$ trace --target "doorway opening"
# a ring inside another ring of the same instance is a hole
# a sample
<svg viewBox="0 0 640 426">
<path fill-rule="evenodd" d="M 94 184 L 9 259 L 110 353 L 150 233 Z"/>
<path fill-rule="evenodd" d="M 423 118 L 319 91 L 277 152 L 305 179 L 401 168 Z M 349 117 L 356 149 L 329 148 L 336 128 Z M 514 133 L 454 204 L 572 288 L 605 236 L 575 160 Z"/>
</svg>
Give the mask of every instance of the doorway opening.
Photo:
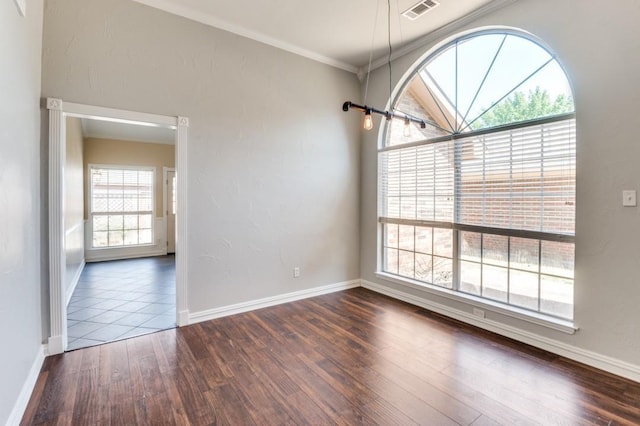
<svg viewBox="0 0 640 426">
<path fill-rule="evenodd" d="M 176 190 L 166 194 L 166 171 L 171 170 L 175 176 L 175 130 L 140 125 L 66 116 L 65 203 L 65 224 L 67 315 L 67 351 L 176 327 L 175 278 L 175 256 L 168 256 L 169 244 L 175 254 L 175 202 L 166 195 L 175 198 Z M 168 224 L 168 213 L 171 213 L 171 232 L 167 232 Z"/>
<path fill-rule="evenodd" d="M 189 323 L 186 293 L 186 272 L 187 256 L 186 243 L 182 236 L 186 235 L 186 150 L 188 119 L 184 117 L 172 117 L 64 102 L 59 99 L 47 99 L 49 114 L 50 175 L 49 180 L 50 289 L 51 331 L 48 350 L 51 355 L 82 346 L 84 338 L 86 346 Z M 102 131 L 109 128 L 112 145 L 103 151 L 104 159 L 82 160 L 81 174 L 82 189 L 78 189 L 77 158 L 73 158 L 73 148 L 67 148 L 67 131 L 73 131 L 67 120 L 85 121 L 83 134 L 91 123 Z M 135 154 L 137 147 L 130 145 L 120 150 L 130 157 L 125 160 L 114 158 L 115 144 L 127 140 L 131 143 L 151 146 L 154 140 L 140 140 L 142 133 L 168 134 L 174 161 L 156 165 L 147 164 L 148 154 Z M 170 202 L 175 221 L 171 238 L 167 237 L 167 200 L 165 196 L 165 167 L 176 173 L 174 197 Z M 123 138 L 121 132 L 134 131 L 138 136 Z M 173 240 L 173 254 L 168 254 L 169 240 Z M 72 196 L 79 193 L 83 202 Z"/>
</svg>

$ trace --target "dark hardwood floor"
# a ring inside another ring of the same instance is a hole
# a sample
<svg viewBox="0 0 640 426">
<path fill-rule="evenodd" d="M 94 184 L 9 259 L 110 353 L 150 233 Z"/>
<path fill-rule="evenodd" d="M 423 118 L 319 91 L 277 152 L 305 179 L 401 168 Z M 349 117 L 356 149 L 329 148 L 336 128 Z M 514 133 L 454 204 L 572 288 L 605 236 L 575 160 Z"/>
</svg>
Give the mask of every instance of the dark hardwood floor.
<svg viewBox="0 0 640 426">
<path fill-rule="evenodd" d="M 46 358 L 22 424 L 142 425 L 147 424 L 220 424 L 243 425 L 292 424 L 475 425 L 615 425 L 640 424 L 640 384 L 626 380 L 362 289 L 359 288 L 85 349 Z"/>
</svg>

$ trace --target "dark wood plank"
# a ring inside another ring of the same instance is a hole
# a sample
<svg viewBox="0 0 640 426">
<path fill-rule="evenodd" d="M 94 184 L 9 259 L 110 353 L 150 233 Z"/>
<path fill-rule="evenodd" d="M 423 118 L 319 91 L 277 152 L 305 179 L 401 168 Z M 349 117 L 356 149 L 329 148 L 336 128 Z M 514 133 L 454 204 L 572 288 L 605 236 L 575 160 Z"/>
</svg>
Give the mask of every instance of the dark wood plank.
<svg viewBox="0 0 640 426">
<path fill-rule="evenodd" d="M 360 288 L 313 298 L 55 356 L 46 359 L 21 424 L 105 425 L 110 424 L 165 425 L 366 424 L 454 424 L 480 426 L 546 424 L 640 425 L 640 383 L 636 383 Z"/>
</svg>

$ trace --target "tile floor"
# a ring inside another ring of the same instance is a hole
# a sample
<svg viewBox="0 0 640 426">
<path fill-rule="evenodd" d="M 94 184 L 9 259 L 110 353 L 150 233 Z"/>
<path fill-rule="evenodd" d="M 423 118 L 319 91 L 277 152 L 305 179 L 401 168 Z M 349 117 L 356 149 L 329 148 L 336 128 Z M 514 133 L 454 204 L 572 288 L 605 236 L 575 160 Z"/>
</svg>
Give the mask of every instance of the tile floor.
<svg viewBox="0 0 640 426">
<path fill-rule="evenodd" d="M 175 255 L 92 263 L 88 263 L 85 267 L 68 306 L 67 314 L 68 338 L 68 351 L 175 327 Z"/>
</svg>

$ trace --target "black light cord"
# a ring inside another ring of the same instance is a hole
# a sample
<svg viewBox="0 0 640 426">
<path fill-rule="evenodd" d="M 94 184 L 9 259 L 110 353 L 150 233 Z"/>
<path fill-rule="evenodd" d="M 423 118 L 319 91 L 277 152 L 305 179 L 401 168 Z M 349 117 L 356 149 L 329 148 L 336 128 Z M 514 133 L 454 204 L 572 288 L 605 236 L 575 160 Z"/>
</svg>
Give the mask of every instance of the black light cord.
<svg viewBox="0 0 640 426">
<path fill-rule="evenodd" d="M 389 52 L 388 59 L 389 81 L 389 99 L 391 103 L 392 89 L 392 74 L 391 59 L 392 55 L 391 34 L 391 27 L 390 29 L 391 21 L 391 11 L 390 0 L 387 0 L 388 8 L 388 44 Z"/>
</svg>

